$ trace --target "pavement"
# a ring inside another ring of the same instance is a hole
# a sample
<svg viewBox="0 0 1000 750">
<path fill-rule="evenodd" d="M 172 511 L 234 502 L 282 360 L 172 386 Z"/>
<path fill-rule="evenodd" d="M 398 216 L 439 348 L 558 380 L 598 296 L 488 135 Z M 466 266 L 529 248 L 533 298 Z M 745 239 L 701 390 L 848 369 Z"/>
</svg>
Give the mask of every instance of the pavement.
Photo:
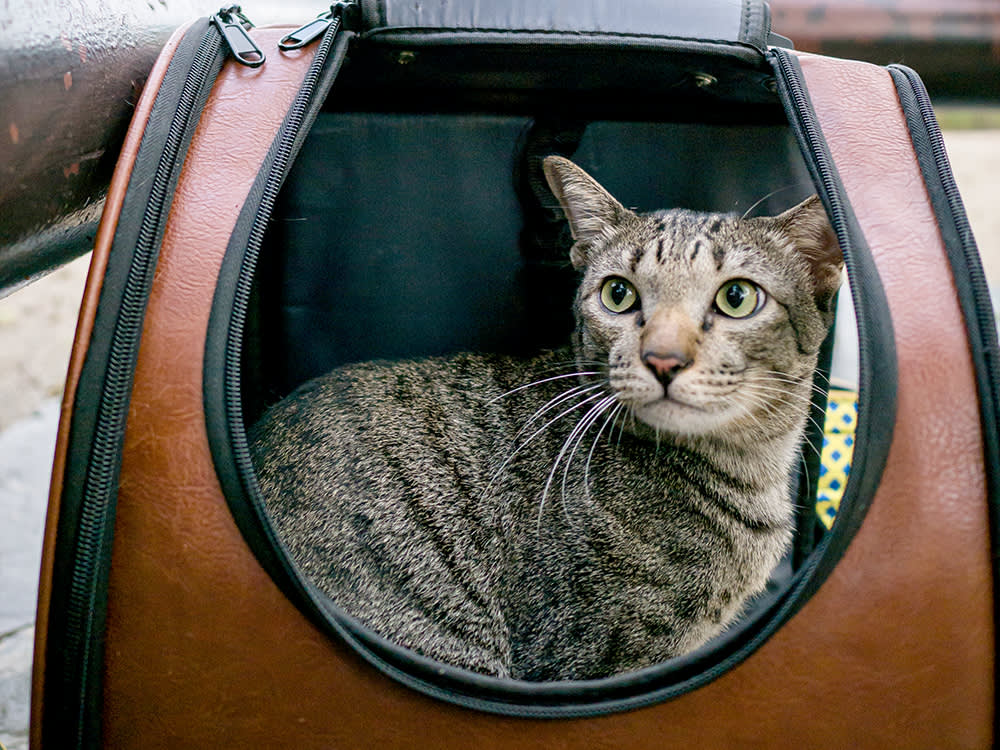
<svg viewBox="0 0 1000 750">
<path fill-rule="evenodd" d="M 59 401 L 87 269 L 86 256 L 0 301 L 0 519 L 0 673 L 0 744 L 10 750 L 27 750 L 28 702 L 37 581 L 50 471 L 59 413 Z M 995 210 L 1000 189 L 1000 130 L 962 130 L 945 132 L 945 140 L 992 289 L 1000 291 L 1000 211 Z"/>
<path fill-rule="evenodd" d="M 34 411 L 0 433 L 0 505 L 5 519 L 0 528 L 0 604 L 0 742 L 10 750 L 25 748 L 30 684 L 29 670 L 32 656 L 36 591 L 44 523 L 45 501 L 59 409 L 58 400 L 49 398 L 36 405 Z"/>
<path fill-rule="evenodd" d="M 0 643 L 0 744 L 10 750 L 26 750 L 30 680 L 37 585 L 49 481 L 64 380 L 89 259 L 84 257 L 0 301 L 0 492 Z"/>
</svg>

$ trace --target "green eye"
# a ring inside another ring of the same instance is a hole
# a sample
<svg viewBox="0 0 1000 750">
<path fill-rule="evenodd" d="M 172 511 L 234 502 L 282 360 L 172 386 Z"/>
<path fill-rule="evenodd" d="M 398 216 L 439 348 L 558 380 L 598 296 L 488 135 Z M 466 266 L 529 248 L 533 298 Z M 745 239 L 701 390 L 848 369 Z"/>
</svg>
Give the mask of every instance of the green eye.
<svg viewBox="0 0 1000 750">
<path fill-rule="evenodd" d="M 620 277 L 611 277 L 604 281 L 600 295 L 601 301 L 605 308 L 614 313 L 624 313 L 634 308 L 638 302 L 638 293 L 630 282 Z"/>
<path fill-rule="evenodd" d="M 715 298 L 715 305 L 718 311 L 731 318 L 746 318 L 759 310 L 763 305 L 765 298 L 763 290 L 753 283 L 744 279 L 737 279 L 725 283 L 718 291 Z"/>
</svg>

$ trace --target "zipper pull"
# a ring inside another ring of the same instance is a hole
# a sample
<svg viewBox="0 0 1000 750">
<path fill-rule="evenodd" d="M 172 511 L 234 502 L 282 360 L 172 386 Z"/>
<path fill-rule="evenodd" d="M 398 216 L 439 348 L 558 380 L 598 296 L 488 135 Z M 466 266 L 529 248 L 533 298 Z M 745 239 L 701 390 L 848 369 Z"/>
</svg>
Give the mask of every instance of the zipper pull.
<svg viewBox="0 0 1000 750">
<path fill-rule="evenodd" d="M 260 67 L 265 61 L 265 55 L 248 34 L 247 29 L 253 28 L 253 24 L 243 13 L 239 5 L 231 5 L 220 9 L 217 14 L 212 16 L 211 21 L 218 27 L 226 42 L 233 57 L 242 64 L 252 68 Z"/>
<path fill-rule="evenodd" d="M 280 50 L 287 51 L 304 47 L 325 33 L 330 26 L 335 24 L 339 26 L 343 21 L 346 14 L 357 6 L 353 0 L 341 0 L 330 5 L 330 10 L 285 36 L 277 43 Z"/>
</svg>

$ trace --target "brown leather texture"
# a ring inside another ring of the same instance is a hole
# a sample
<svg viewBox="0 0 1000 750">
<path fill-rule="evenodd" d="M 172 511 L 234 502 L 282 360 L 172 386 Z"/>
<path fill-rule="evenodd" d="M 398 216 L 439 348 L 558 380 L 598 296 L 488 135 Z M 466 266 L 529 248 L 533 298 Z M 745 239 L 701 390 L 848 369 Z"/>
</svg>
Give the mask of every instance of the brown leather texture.
<svg viewBox="0 0 1000 750">
<path fill-rule="evenodd" d="M 45 653 L 56 537 L 73 408 L 80 376 L 90 340 L 113 238 L 139 147 L 157 94 L 171 60 L 189 24 L 185 24 L 171 35 L 151 69 L 126 134 L 110 184 L 105 206 L 96 237 L 80 309 L 61 408 L 59 430 L 55 450 L 44 537 L 36 620 L 33 668 L 30 740 L 32 748 L 41 748 L 41 719 L 44 708 L 42 703 L 45 671 Z"/>
<path fill-rule="evenodd" d="M 260 34 L 269 62 L 256 71 L 227 64 L 207 107 L 177 190 L 147 314 L 127 427 L 109 593 L 103 737 L 107 748 L 289 747 L 294 748 L 644 748 L 648 747 L 973 748 L 991 744 L 993 697 L 992 585 L 980 420 L 970 354 L 946 258 L 894 88 L 884 68 L 807 56 L 802 63 L 825 136 L 886 286 L 896 330 L 900 373 L 898 420 L 885 475 L 868 517 L 833 575 L 797 615 L 747 661 L 702 689 L 649 708 L 594 719 L 525 721 L 461 709 L 417 694 L 384 677 L 311 625 L 262 571 L 230 517 L 209 454 L 202 404 L 202 352 L 215 280 L 231 228 L 260 162 L 308 61 L 308 52 L 283 56 L 274 51 L 275 33 Z"/>
</svg>

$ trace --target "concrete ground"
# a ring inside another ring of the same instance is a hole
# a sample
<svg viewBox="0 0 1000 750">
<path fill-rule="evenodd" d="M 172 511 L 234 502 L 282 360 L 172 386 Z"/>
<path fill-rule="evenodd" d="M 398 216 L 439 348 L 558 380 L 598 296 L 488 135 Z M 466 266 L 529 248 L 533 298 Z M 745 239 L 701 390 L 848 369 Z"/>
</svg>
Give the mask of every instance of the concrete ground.
<svg viewBox="0 0 1000 750">
<path fill-rule="evenodd" d="M 50 469 L 61 394 L 77 313 L 87 269 L 87 258 L 83 258 L 0 301 L 0 514 L 0 669 L 0 744 L 11 750 L 27 749 L 28 700 L 36 586 Z M 1000 291 L 1000 212 L 996 208 L 1000 187 L 1000 129 L 948 131 L 945 136 L 952 164 L 978 242 L 991 288 Z"/>
</svg>

